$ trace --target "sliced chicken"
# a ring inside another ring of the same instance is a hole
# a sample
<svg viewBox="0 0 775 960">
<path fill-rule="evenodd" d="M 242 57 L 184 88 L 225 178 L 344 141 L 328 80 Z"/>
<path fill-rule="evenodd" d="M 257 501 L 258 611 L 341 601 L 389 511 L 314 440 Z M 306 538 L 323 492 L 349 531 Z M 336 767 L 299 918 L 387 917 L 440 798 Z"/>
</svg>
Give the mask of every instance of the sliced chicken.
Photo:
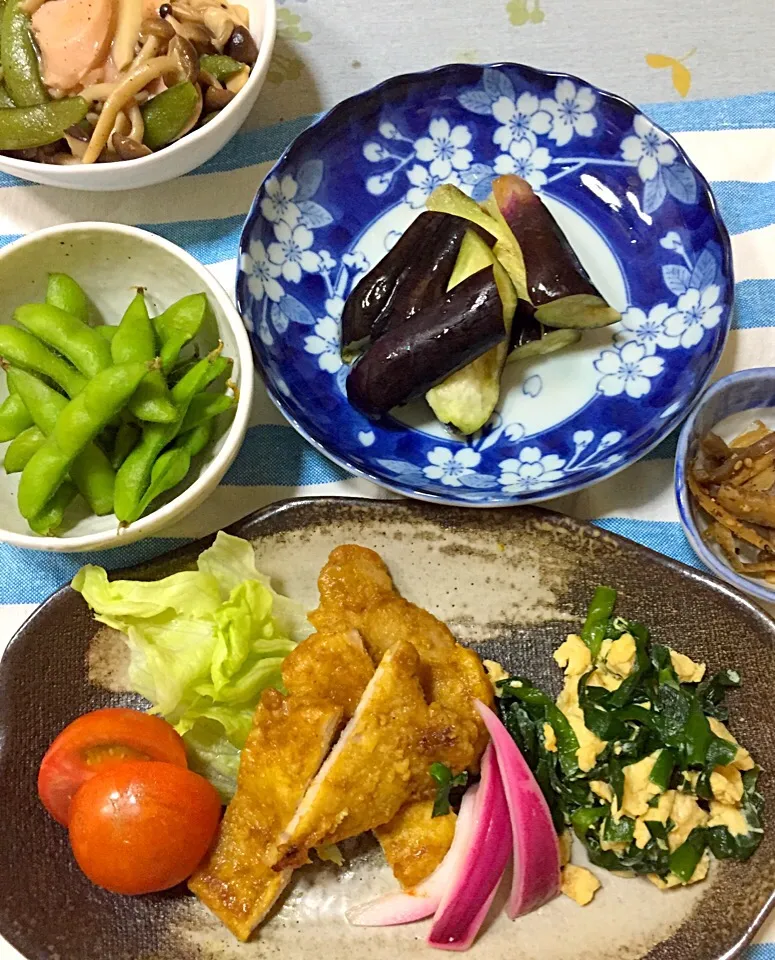
<svg viewBox="0 0 775 960">
<path fill-rule="evenodd" d="M 283 681 L 289 694 L 296 697 L 307 697 L 323 699 L 333 702 L 342 708 L 344 719 L 350 719 L 374 673 L 374 664 L 365 649 L 359 633 L 355 629 L 336 633 L 317 633 L 310 636 L 297 646 L 284 660 L 282 668 Z"/>
<path fill-rule="evenodd" d="M 432 818 L 433 800 L 409 803 L 388 823 L 375 829 L 374 833 L 379 841 L 396 878 L 404 888 L 414 887 L 429 876 L 437 868 L 448 852 L 454 836 L 457 816 L 452 810 L 448 815 Z"/>
<path fill-rule="evenodd" d="M 416 649 L 406 641 L 399 641 L 382 658 L 353 716 L 305 795 L 290 824 L 279 840 L 277 870 L 306 863 L 310 848 L 338 842 L 370 830 L 391 820 L 408 799 L 432 789 L 433 782 L 428 773 L 427 737 L 430 717 L 418 676 L 420 662 Z"/>
<path fill-rule="evenodd" d="M 272 859 L 277 838 L 290 822 L 309 785 L 329 751 L 342 717 L 342 708 L 332 702 L 283 696 L 275 690 L 266 690 L 256 712 L 254 724 L 242 753 L 236 794 L 226 811 L 213 849 L 189 881 L 189 887 L 226 925 L 243 942 L 267 914 L 290 879 L 291 870 L 274 871 L 265 861 Z"/>
<path fill-rule="evenodd" d="M 384 562 L 375 551 L 356 545 L 344 545 L 333 549 L 318 579 L 320 598 L 319 607 L 309 615 L 309 619 L 319 632 L 337 632 L 351 627 L 359 628 L 364 614 L 381 600 L 397 595 L 391 576 Z"/>
</svg>

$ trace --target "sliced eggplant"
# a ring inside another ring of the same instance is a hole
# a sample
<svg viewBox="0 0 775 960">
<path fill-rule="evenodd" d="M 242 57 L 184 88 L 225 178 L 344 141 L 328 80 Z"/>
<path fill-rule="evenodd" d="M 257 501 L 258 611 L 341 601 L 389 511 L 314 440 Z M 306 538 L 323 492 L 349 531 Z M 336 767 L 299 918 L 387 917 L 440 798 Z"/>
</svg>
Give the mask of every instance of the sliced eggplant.
<svg viewBox="0 0 775 960">
<path fill-rule="evenodd" d="M 419 396 L 506 339 L 503 305 L 492 266 L 468 278 L 440 300 L 416 314 L 400 326 L 377 339 L 351 370 L 347 379 L 347 395 L 354 407 L 369 417 L 380 415 Z"/>
<path fill-rule="evenodd" d="M 581 332 L 577 329 L 557 329 L 545 333 L 542 337 L 524 342 L 514 348 L 508 358 L 506 363 L 547 355 L 566 348 L 578 342 L 581 338 Z"/>
<path fill-rule="evenodd" d="M 499 399 L 501 377 L 508 353 L 510 337 L 517 299 L 511 280 L 487 246 L 476 233 L 470 232 L 465 237 L 450 284 L 452 288 L 480 270 L 489 259 L 500 296 L 503 310 L 502 320 L 506 338 L 490 350 L 450 376 L 426 393 L 426 399 L 438 419 L 443 423 L 449 424 L 465 435 L 469 435 L 482 428 L 492 414 Z"/>
<path fill-rule="evenodd" d="M 512 230 L 507 225 L 496 205 L 482 207 L 455 186 L 450 184 L 438 186 L 425 203 L 429 210 L 450 214 L 469 220 L 481 231 L 488 233 L 496 239 L 494 250 L 495 255 L 507 272 L 520 298 L 528 300 L 525 265 L 522 252 Z"/>
<path fill-rule="evenodd" d="M 544 327 L 535 319 L 535 307 L 527 301 L 520 298 L 517 304 L 512 328 L 509 348 L 512 352 L 520 347 L 541 339 L 545 332 Z"/>
<path fill-rule="evenodd" d="M 342 317 L 342 355 L 348 362 L 387 329 L 391 329 L 443 296 L 456 261 L 467 225 L 464 220 L 426 212 L 417 218 L 388 253 L 356 286 L 346 301 Z"/>
<path fill-rule="evenodd" d="M 622 318 L 603 298 L 590 279 L 554 217 L 526 181 L 515 175 L 504 175 L 493 180 L 494 199 L 506 223 L 513 233 L 523 254 L 526 271 L 528 299 L 536 306 L 536 319 L 549 327 L 578 329 L 602 327 L 616 322 Z"/>
</svg>

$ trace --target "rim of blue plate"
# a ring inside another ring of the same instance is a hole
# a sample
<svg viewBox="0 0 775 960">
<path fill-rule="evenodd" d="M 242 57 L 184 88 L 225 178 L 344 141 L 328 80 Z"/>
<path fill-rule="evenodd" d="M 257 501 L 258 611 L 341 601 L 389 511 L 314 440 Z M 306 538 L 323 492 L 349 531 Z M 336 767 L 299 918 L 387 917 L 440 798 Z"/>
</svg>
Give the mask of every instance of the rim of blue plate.
<svg viewBox="0 0 775 960">
<path fill-rule="evenodd" d="M 702 395 L 682 428 L 677 445 L 674 474 L 674 490 L 681 526 L 695 554 L 714 574 L 739 590 L 766 602 L 775 602 L 775 586 L 767 587 L 746 576 L 737 573 L 708 547 L 700 534 L 686 480 L 686 468 L 696 422 L 704 407 L 718 396 L 736 385 L 758 381 L 765 377 L 770 381 L 775 380 L 775 368 L 759 367 L 737 372 L 721 378 Z"/>
<path fill-rule="evenodd" d="M 354 465 L 330 450 L 301 425 L 288 409 L 283 396 L 274 386 L 265 373 L 251 335 L 250 340 L 256 367 L 272 402 L 292 427 L 319 452 L 345 471 L 368 480 L 387 490 L 423 501 L 451 506 L 486 509 L 515 507 L 524 504 L 539 503 L 576 493 L 599 482 L 609 479 L 640 460 L 659 445 L 696 407 L 723 354 L 730 331 L 734 307 L 734 277 L 730 236 L 718 209 L 718 204 L 707 180 L 672 134 L 651 120 L 657 129 L 665 135 L 683 161 L 694 173 L 718 232 L 722 253 L 723 269 L 730 282 L 730 303 L 725 329 L 710 358 L 706 375 L 698 381 L 691 401 L 663 421 L 663 426 L 654 437 L 638 446 L 619 464 L 600 470 L 599 474 L 566 486 L 557 492 L 545 488 L 532 494 L 514 495 L 511 500 L 464 502 L 416 489 L 410 485 L 391 482 L 379 475 Z M 415 82 L 445 72 L 474 67 L 482 70 L 509 67 L 557 80 L 566 79 L 589 87 L 602 97 L 616 102 L 633 113 L 647 115 L 629 100 L 575 75 L 561 71 L 544 70 L 514 61 L 498 61 L 490 64 L 450 63 L 427 70 L 396 75 L 341 101 L 318 117 L 288 145 L 258 186 L 242 229 L 238 247 L 238 260 L 235 284 L 235 302 L 245 324 L 245 312 L 241 294 L 242 259 L 249 245 L 249 232 L 260 213 L 259 202 L 263 183 L 270 178 L 284 165 L 291 153 L 317 134 L 318 129 L 363 98 L 371 97 L 389 88 Z"/>
</svg>

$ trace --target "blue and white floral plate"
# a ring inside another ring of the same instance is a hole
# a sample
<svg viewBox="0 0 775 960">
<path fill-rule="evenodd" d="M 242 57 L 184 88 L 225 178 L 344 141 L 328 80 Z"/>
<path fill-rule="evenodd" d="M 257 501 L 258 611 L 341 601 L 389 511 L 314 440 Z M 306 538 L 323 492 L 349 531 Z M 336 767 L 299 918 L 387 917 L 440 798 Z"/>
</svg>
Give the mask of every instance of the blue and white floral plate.
<svg viewBox="0 0 775 960">
<path fill-rule="evenodd" d="M 452 504 L 496 506 L 538 501 L 577 490 L 612 475 L 648 452 L 686 415 L 719 360 L 730 321 L 733 289 L 729 240 L 706 182 L 675 142 L 629 103 L 575 78 L 512 64 L 488 66 L 450 65 L 430 72 L 398 77 L 340 104 L 295 140 L 260 188 L 241 236 L 237 299 L 271 398 L 299 432 L 340 466 L 406 495 Z M 577 347 L 556 355 L 507 366 L 498 411 L 482 431 L 466 442 L 446 431 L 421 400 L 376 423 L 351 408 L 345 393 L 346 368 L 339 356 L 339 322 L 345 298 L 361 276 L 383 256 L 440 183 L 454 183 L 480 201 L 488 196 L 493 176 L 513 171 L 530 181 L 554 213 L 601 292 L 624 316 L 617 326 L 586 333 Z"/>
</svg>

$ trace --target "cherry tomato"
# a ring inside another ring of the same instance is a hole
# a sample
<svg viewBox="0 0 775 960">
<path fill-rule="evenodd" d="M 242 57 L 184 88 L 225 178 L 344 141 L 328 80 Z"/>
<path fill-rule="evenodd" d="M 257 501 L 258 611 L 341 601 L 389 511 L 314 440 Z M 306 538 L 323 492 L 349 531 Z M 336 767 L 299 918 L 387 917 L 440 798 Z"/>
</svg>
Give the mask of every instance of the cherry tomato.
<svg viewBox="0 0 775 960">
<path fill-rule="evenodd" d="M 189 877 L 207 852 L 220 820 L 221 802 L 217 791 L 206 779 L 182 767 L 159 762 L 128 762 L 99 773 L 80 787 L 71 803 L 69 832 L 72 849 L 78 865 L 92 882 L 115 893 L 140 894 L 164 890 L 177 885 Z"/>
<path fill-rule="evenodd" d="M 38 775 L 38 793 L 43 804 L 52 816 L 63 825 L 68 825 L 70 803 L 80 785 L 101 771 L 131 760 L 147 760 L 162 761 L 182 767 L 187 767 L 184 742 L 171 725 L 161 718 L 126 708 L 105 708 L 83 715 L 67 726 L 56 738 L 43 758 Z"/>
</svg>

